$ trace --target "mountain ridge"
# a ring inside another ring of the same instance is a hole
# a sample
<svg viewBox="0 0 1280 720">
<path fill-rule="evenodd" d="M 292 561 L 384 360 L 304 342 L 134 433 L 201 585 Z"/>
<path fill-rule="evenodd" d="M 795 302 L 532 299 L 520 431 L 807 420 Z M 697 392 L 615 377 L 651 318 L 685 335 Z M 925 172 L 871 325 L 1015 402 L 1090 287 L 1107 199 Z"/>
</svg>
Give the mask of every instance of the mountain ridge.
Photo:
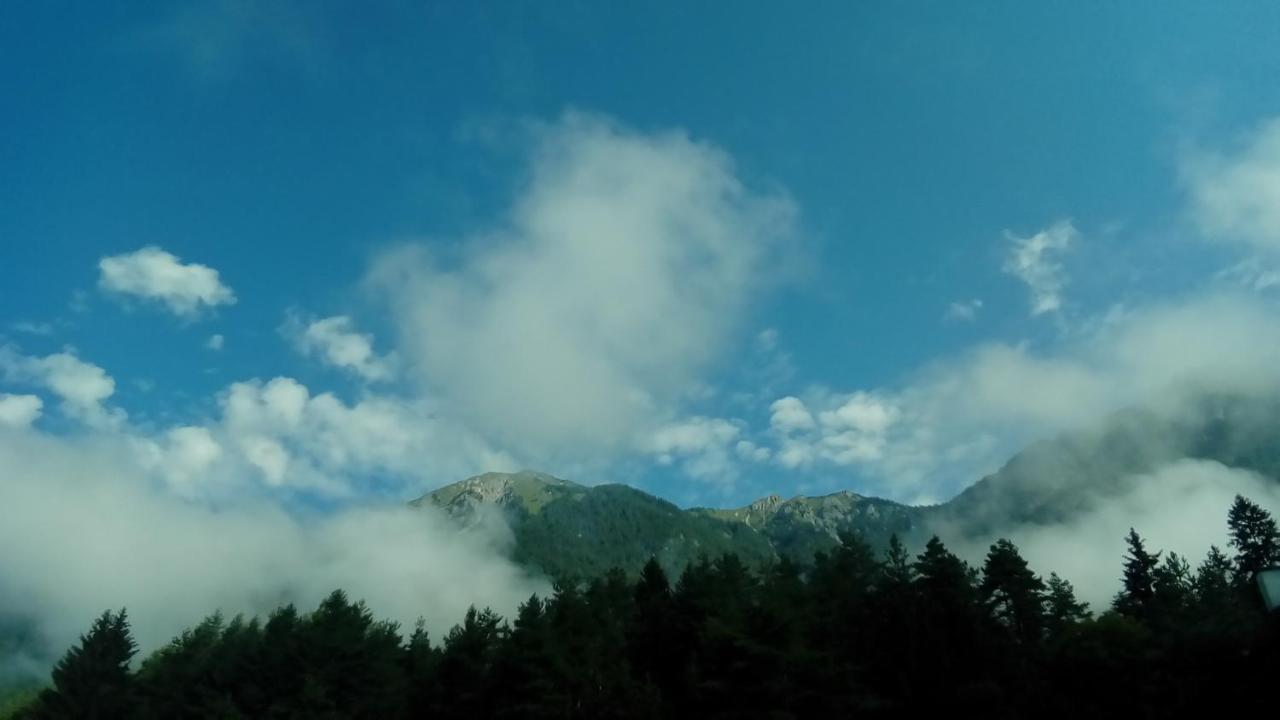
<svg viewBox="0 0 1280 720">
<path fill-rule="evenodd" d="M 1064 522 L 1130 490 L 1138 478 L 1180 458 L 1202 459 L 1256 472 L 1275 481 L 1280 475 L 1280 397 L 1203 395 L 1161 408 L 1139 407 L 1113 413 L 1095 426 L 1032 443 L 995 472 L 981 478 L 942 504 L 914 506 L 844 490 L 820 496 L 770 494 L 736 508 L 681 507 L 624 484 L 583 485 L 535 471 L 483 474 L 445 486 L 412 501 L 412 506 L 432 505 L 464 524 L 487 506 L 500 509 L 515 535 L 513 560 L 553 576 L 597 575 L 616 566 L 634 574 L 651 555 L 674 573 L 700 557 L 732 552 L 757 565 L 788 557 L 803 562 L 838 544 L 840 533 L 858 533 L 875 548 L 883 547 L 894 533 L 910 545 L 920 544 L 936 531 L 969 537 L 990 537 L 1020 525 Z"/>
</svg>

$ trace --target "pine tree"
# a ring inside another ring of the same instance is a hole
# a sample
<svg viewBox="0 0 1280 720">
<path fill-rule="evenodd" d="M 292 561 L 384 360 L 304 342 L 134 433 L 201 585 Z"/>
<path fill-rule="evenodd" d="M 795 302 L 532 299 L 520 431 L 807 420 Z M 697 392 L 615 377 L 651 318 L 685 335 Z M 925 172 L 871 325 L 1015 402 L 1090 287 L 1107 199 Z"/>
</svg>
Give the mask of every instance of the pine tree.
<svg viewBox="0 0 1280 720">
<path fill-rule="evenodd" d="M 468 718 L 488 716 L 492 705 L 487 693 L 493 661 L 500 643 L 505 639 L 506 629 L 500 616 L 487 608 L 479 612 L 474 606 L 468 609 L 461 624 L 452 628 L 445 638 L 438 676 L 442 694 L 439 710 L 444 717 Z"/>
<path fill-rule="evenodd" d="M 1089 616 L 1087 603 L 1078 601 L 1071 583 L 1051 572 L 1047 584 L 1047 591 L 1044 600 L 1046 626 L 1051 637 L 1060 637 L 1065 630 L 1075 624 L 1086 620 Z"/>
<path fill-rule="evenodd" d="M 887 585 L 907 586 L 915 579 L 914 570 L 912 566 L 909 553 L 907 552 L 898 535 L 895 533 L 890 536 L 884 559 L 881 564 L 882 568 L 882 574 Z"/>
<path fill-rule="evenodd" d="M 644 567 L 634 589 L 634 613 L 627 630 L 628 646 L 633 672 L 640 682 L 654 685 L 669 693 L 673 693 L 683 672 L 683 658 L 680 648 L 673 595 L 667 575 L 655 558 L 651 558 Z"/>
<path fill-rule="evenodd" d="M 126 610 L 114 613 L 107 611 L 97 618 L 88 633 L 81 636 L 78 644 L 72 647 L 55 666 L 52 672 L 53 687 L 42 693 L 38 717 L 99 719 L 108 720 L 125 716 L 132 707 L 134 699 L 129 664 L 138 647 L 131 635 Z"/>
<path fill-rule="evenodd" d="M 1032 644 L 1039 643 L 1042 638 L 1045 622 L 1043 605 L 1045 588 L 1043 581 L 1033 573 L 1012 542 L 1006 539 L 1001 539 L 992 545 L 984 563 L 979 591 L 989 610 L 999 622 L 1010 630 L 1014 639 L 1021 643 Z"/>
<path fill-rule="evenodd" d="M 405 647 L 402 661 L 407 684 L 407 694 L 406 703 L 409 717 L 422 717 L 430 715 L 439 701 L 439 691 L 437 673 L 440 657 L 440 650 L 432 646 L 424 620 L 419 619 Z"/>
<path fill-rule="evenodd" d="M 1129 549 L 1124 561 L 1123 585 L 1113 602 L 1114 609 L 1122 615 L 1143 620 L 1147 619 L 1154 594 L 1155 570 L 1159 561 L 1160 551 L 1153 554 L 1148 552 L 1142 539 L 1132 527 L 1126 538 Z"/>
<path fill-rule="evenodd" d="M 1185 626 L 1187 613 L 1190 609 L 1194 598 L 1192 577 L 1188 562 L 1175 552 L 1170 552 L 1162 563 L 1153 570 L 1151 613 L 1150 620 L 1169 629 L 1180 629 Z"/>
<path fill-rule="evenodd" d="M 1210 548 L 1204 561 L 1198 567 L 1192 585 L 1196 600 L 1199 604 L 1209 607 L 1220 607 L 1233 595 L 1232 588 L 1234 569 L 1233 561 L 1215 545 Z"/>
<path fill-rule="evenodd" d="M 1230 536 L 1230 545 L 1237 551 L 1234 560 L 1236 585 L 1244 586 L 1252 582 L 1255 573 L 1259 570 L 1280 562 L 1280 532 L 1275 521 L 1269 512 L 1244 497 L 1237 494 L 1228 515 L 1228 524 Z"/>
</svg>

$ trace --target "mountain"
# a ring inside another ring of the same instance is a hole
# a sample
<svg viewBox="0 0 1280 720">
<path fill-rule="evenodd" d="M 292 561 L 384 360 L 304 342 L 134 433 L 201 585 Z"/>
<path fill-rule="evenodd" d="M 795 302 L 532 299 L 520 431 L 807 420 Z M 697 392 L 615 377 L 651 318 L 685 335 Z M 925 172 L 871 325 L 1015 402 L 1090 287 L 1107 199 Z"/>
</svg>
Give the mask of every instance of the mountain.
<svg viewBox="0 0 1280 720">
<path fill-rule="evenodd" d="M 741 508 L 727 510 L 703 508 L 684 510 L 669 502 L 622 484 L 608 484 L 589 487 L 541 473 L 523 471 L 515 473 L 488 473 L 446 486 L 410 503 L 437 507 L 462 524 L 480 522 L 488 510 L 499 510 L 515 535 L 513 560 L 556 577 L 593 577 L 615 567 L 636 572 L 651 556 L 674 572 L 704 555 L 712 557 L 731 551 L 753 566 L 784 556 L 811 558 L 813 552 L 833 546 L 840 532 L 855 531 L 880 544 L 893 533 L 912 534 L 919 509 L 846 491 L 822 497 L 798 497 L 786 500 L 773 495 Z"/>
<path fill-rule="evenodd" d="M 554 576 L 594 576 L 614 566 L 634 573 L 653 555 L 670 571 L 678 572 L 690 561 L 731 551 L 751 565 L 785 556 L 808 562 L 816 551 L 833 548 L 842 532 L 860 533 L 874 547 L 883 547 L 894 532 L 910 545 L 920 544 L 932 533 L 990 538 L 1015 525 L 1064 522 L 1151 479 L 1142 475 L 1181 458 L 1204 459 L 1280 479 L 1280 398 L 1207 395 L 1166 405 L 1124 410 L 1091 427 L 1034 444 L 941 506 L 915 507 L 845 491 L 818 497 L 766 497 L 739 509 L 683 508 L 625 485 L 584 486 L 537 472 L 488 473 L 447 486 L 412 502 L 437 507 L 463 524 L 478 521 L 488 509 L 501 512 L 514 534 L 513 560 Z"/>
</svg>

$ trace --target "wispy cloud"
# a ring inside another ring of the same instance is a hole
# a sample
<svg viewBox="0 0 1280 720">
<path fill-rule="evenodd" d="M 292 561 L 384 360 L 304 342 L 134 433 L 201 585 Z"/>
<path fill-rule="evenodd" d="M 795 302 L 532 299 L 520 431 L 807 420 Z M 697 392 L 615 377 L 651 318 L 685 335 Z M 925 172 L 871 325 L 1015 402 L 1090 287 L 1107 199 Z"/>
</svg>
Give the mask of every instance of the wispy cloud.
<svg viewBox="0 0 1280 720">
<path fill-rule="evenodd" d="M 1203 232 L 1212 239 L 1249 244 L 1258 250 L 1273 253 L 1280 250 L 1280 119 L 1273 119 L 1263 124 L 1240 145 L 1228 150 L 1192 150 L 1182 158 L 1182 178 L 1190 194 L 1192 215 Z"/>
<path fill-rule="evenodd" d="M 949 304 L 944 314 L 944 319 L 948 321 L 957 322 L 974 322 L 983 306 L 983 301 L 974 297 L 973 299 L 962 301 L 956 301 Z"/>
<path fill-rule="evenodd" d="M 318 357 L 327 364 L 350 372 L 369 382 L 389 380 L 394 375 L 397 361 L 395 355 L 379 356 L 373 349 L 373 335 L 357 332 L 351 317 L 341 315 L 304 322 L 296 313 L 290 313 L 282 331 L 304 355 Z"/>
<path fill-rule="evenodd" d="M 1021 237 L 1006 231 L 1005 236 L 1011 245 L 1003 267 L 1005 272 L 1014 276 L 1026 284 L 1031 294 L 1031 316 L 1060 311 L 1063 303 L 1063 291 L 1067 283 L 1065 270 L 1057 258 L 1068 250 L 1079 235 L 1071 221 L 1063 221 L 1028 237 Z"/>
</svg>

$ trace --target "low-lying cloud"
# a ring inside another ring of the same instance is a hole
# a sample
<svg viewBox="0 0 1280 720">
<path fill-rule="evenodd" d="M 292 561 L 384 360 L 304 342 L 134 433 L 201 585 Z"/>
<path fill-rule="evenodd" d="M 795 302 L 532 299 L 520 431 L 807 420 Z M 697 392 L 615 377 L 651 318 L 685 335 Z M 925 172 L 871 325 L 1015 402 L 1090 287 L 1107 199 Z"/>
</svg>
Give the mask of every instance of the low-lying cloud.
<svg viewBox="0 0 1280 720">
<path fill-rule="evenodd" d="M 1013 540 L 1034 570 L 1046 576 L 1052 571 L 1074 583 L 1079 597 L 1089 602 L 1096 612 L 1109 608 L 1112 597 L 1120 588 L 1126 544 L 1125 537 L 1131 527 L 1139 531 L 1150 551 L 1175 552 L 1196 567 L 1213 544 L 1229 553 L 1226 517 L 1235 495 L 1244 495 L 1274 513 L 1280 513 L 1280 489 L 1273 480 L 1245 470 L 1229 468 L 1217 462 L 1185 459 L 1168 464 L 1151 473 L 1127 478 L 1125 492 L 1093 497 L 1092 510 L 1061 524 L 1018 526 L 1000 533 Z M 951 536 L 948 541 L 973 563 L 980 564 L 992 537 L 977 539 Z"/>
<path fill-rule="evenodd" d="M 459 620 L 469 604 L 487 605 L 507 613 L 531 593 L 547 588 L 502 557 L 504 539 L 500 532 L 463 533 L 435 511 L 397 506 L 356 507 L 331 514 L 302 517 L 257 494 L 219 503 L 192 502 L 178 497 L 143 464 L 129 443 L 104 433 L 58 438 L 34 430 L 0 430 L 0 594 L 0 602 L 9 616 L 32 622 L 47 651 L 58 654 L 105 608 L 128 607 L 142 651 L 153 649 L 210 612 L 262 614 L 287 601 L 306 609 L 336 587 L 367 600 L 376 614 L 411 624 L 420 616 L 437 635 Z M 10 671 L 22 665 L 20 658 L 0 659 Z M 202 445 L 198 431 L 177 443 Z"/>
</svg>

